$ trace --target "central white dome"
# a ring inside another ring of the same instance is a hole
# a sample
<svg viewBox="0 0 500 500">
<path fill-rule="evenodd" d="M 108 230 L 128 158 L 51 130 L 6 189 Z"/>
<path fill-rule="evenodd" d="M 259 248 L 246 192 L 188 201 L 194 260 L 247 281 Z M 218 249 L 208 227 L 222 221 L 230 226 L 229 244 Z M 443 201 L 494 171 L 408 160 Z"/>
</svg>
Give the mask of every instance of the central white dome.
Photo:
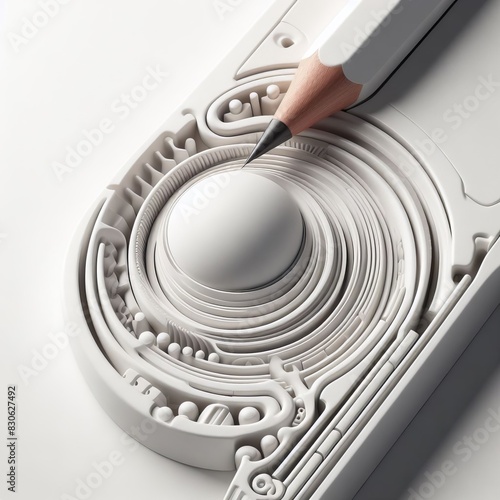
<svg viewBox="0 0 500 500">
<path fill-rule="evenodd" d="M 294 261 L 301 247 L 303 235 L 303 220 L 299 209 L 292 197 L 277 183 L 263 176 L 243 170 L 220 173 L 206 177 L 188 188 L 175 203 L 167 223 L 167 244 L 177 266 L 192 279 L 211 288 L 226 291 L 244 291 L 254 289 L 270 283 L 287 271 Z"/>
</svg>

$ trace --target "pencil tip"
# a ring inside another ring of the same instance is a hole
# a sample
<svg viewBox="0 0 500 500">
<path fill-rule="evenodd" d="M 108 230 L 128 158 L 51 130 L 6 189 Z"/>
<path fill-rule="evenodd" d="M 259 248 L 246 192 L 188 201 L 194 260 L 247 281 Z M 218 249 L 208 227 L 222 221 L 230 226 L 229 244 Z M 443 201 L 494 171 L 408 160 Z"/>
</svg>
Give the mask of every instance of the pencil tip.
<svg viewBox="0 0 500 500">
<path fill-rule="evenodd" d="M 268 126 L 252 151 L 242 168 L 243 168 L 255 159 L 259 157 L 283 143 L 292 137 L 292 134 L 288 126 L 278 119 L 273 119 Z"/>
</svg>

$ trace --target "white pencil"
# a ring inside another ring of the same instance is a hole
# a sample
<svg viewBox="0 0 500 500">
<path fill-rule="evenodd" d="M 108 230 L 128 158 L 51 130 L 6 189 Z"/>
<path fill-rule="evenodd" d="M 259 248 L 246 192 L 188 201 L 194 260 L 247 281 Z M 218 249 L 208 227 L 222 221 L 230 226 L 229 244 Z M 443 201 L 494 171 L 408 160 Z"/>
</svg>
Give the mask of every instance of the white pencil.
<svg viewBox="0 0 500 500">
<path fill-rule="evenodd" d="M 249 157 L 245 165 L 326 117 L 363 101 L 377 90 L 454 2 L 454 0 L 350 0 L 311 47 L 299 65 L 295 76 L 284 98 L 272 120 Z"/>
</svg>

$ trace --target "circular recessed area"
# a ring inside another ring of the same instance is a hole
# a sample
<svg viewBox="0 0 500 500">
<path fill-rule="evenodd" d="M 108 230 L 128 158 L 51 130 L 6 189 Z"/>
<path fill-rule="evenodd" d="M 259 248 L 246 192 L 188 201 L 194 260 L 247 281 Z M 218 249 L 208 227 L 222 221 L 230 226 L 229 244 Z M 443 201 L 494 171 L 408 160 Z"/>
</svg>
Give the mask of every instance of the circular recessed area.
<svg viewBox="0 0 500 500">
<path fill-rule="evenodd" d="M 283 33 L 276 33 L 273 37 L 274 43 L 275 43 L 280 47 L 284 48 L 288 48 L 292 47 L 296 43 L 294 39 L 289 34 Z"/>
<path fill-rule="evenodd" d="M 247 126 L 241 123 L 241 144 L 233 134 L 227 143 L 209 148 L 198 136 L 169 138 L 159 150 L 157 140 L 150 152 L 151 164 L 136 165 L 107 196 L 91 223 L 81 231 L 83 248 L 78 248 L 78 280 L 70 294 L 90 323 L 78 340 L 79 358 L 103 405 L 123 428 L 131 428 L 139 415 L 154 424 L 155 434 L 145 445 L 170 458 L 201 467 L 228 471 L 246 455 L 256 462 L 263 456 L 272 463 L 276 449 L 286 450 L 298 433 L 278 441 L 276 428 L 307 429 L 309 425 L 320 425 L 314 408 L 324 411 L 323 388 L 341 377 L 376 372 L 374 361 L 398 346 L 403 335 L 425 318 L 450 290 L 448 261 L 450 236 L 448 217 L 433 183 L 409 151 L 382 130 L 347 113 L 326 120 L 322 130 L 311 130 L 240 169 L 255 145 L 248 143 Z M 261 474 L 252 478 L 252 490 L 266 489 L 272 477 Z M 115 383 L 109 376 L 109 363 L 123 377 Z M 251 90 L 263 95 L 270 82 L 253 86 Z M 403 177 L 402 165 L 414 166 L 411 177 Z M 256 259 L 264 247 L 269 253 Z M 95 356 L 97 346 L 105 356 Z"/>
<path fill-rule="evenodd" d="M 277 183 L 263 176 L 241 170 L 207 176 L 191 185 L 177 200 L 171 211 L 166 228 L 166 241 L 174 261 L 181 271 L 195 281 L 214 289 L 228 291 L 245 291 L 258 288 L 271 283 L 282 275 L 291 267 L 301 248 L 304 230 L 301 213 L 293 198 Z"/>
<path fill-rule="evenodd" d="M 294 45 L 294 40 L 290 37 L 286 35 L 282 35 L 284 36 L 279 37 L 278 42 L 283 48 L 289 48 Z"/>
</svg>

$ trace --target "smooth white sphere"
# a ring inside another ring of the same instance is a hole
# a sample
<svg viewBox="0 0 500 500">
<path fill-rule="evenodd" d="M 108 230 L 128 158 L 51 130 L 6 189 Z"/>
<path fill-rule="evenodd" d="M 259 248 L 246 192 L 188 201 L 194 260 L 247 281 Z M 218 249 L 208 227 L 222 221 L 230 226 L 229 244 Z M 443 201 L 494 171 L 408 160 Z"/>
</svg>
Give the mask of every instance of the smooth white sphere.
<svg viewBox="0 0 500 500">
<path fill-rule="evenodd" d="M 262 455 L 258 449 L 252 446 L 247 445 L 239 448 L 235 454 L 235 462 L 236 468 L 239 468 L 244 456 L 248 457 L 250 461 L 257 461 L 262 459 Z"/>
<path fill-rule="evenodd" d="M 208 357 L 208 361 L 212 362 L 217 363 L 220 361 L 220 358 L 218 354 L 214 352 L 212 353 L 210 353 Z"/>
<path fill-rule="evenodd" d="M 299 209 L 292 197 L 277 183 L 261 175 L 240 170 L 229 173 L 219 173 L 206 177 L 188 188 L 178 199 L 172 209 L 167 224 L 167 241 L 172 257 L 182 272 L 197 282 L 214 289 L 229 291 L 247 291 L 271 283 L 289 269 L 300 250 L 303 236 L 303 220 Z"/>
<path fill-rule="evenodd" d="M 239 412 L 238 419 L 239 425 L 246 425 L 258 422 L 260 421 L 260 414 L 258 410 L 254 407 L 245 407 Z"/>
<path fill-rule="evenodd" d="M 156 341 L 159 348 L 164 351 L 167 349 L 170 343 L 170 336 L 168 333 L 164 332 L 160 332 L 157 336 Z"/>
<path fill-rule="evenodd" d="M 234 114 L 238 114 L 242 112 L 243 108 L 243 104 L 240 100 L 236 99 L 232 99 L 229 104 L 229 108 L 230 112 Z"/>
<path fill-rule="evenodd" d="M 146 346 L 150 347 L 156 344 L 156 337 L 153 333 L 149 331 L 145 331 L 140 334 L 139 339 L 142 344 Z"/>
<path fill-rule="evenodd" d="M 279 441 L 278 440 L 275 436 L 271 435 L 265 435 L 261 440 L 261 444 L 260 442 L 262 452 L 264 456 L 265 457 L 266 457 L 270 455 L 277 449 L 279 445 Z"/>
<path fill-rule="evenodd" d="M 169 343 L 167 350 L 168 354 L 178 360 L 181 352 L 181 348 L 179 344 L 177 343 L 171 343 L 170 345 Z"/>
<path fill-rule="evenodd" d="M 192 348 L 193 347 L 187 346 L 182 349 L 182 354 L 185 356 L 192 357 L 194 352 Z"/>
<path fill-rule="evenodd" d="M 186 401 L 180 404 L 178 411 L 178 415 L 187 417 L 189 420 L 196 421 L 198 418 L 199 414 L 199 410 L 197 405 L 193 402 L 189 401 Z"/>
<path fill-rule="evenodd" d="M 164 422 L 168 422 L 173 419 L 174 416 L 172 411 L 169 407 L 165 406 L 163 407 L 159 407 L 155 408 L 153 412 L 153 416 L 159 420 Z"/>
<path fill-rule="evenodd" d="M 271 99 L 273 99 L 273 100 L 278 98 L 281 92 L 279 86 L 275 84 L 274 84 L 267 86 L 266 92 L 267 96 Z"/>
</svg>

